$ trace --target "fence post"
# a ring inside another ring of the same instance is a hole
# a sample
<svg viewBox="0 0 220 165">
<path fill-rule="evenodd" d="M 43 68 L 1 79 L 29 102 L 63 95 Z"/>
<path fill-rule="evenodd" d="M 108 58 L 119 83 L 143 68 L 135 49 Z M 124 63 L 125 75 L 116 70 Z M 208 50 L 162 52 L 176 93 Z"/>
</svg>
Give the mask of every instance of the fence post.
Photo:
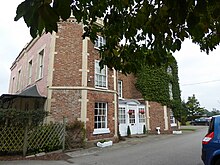
<svg viewBox="0 0 220 165">
<path fill-rule="evenodd" d="M 23 148 L 23 156 L 26 156 L 28 144 L 28 125 L 25 125 L 24 139 Z"/>
<path fill-rule="evenodd" d="M 67 121 L 66 117 L 63 117 L 63 128 L 64 126 L 63 131 L 63 139 L 62 150 L 64 153 L 65 147 L 65 143 L 66 129 L 66 121 Z"/>
</svg>

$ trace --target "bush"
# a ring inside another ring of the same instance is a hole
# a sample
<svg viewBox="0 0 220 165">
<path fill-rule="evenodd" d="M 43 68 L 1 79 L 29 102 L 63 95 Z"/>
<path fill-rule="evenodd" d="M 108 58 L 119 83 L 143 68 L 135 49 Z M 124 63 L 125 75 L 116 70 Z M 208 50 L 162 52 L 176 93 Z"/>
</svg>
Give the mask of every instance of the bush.
<svg viewBox="0 0 220 165">
<path fill-rule="evenodd" d="M 128 125 L 127 130 L 127 137 L 130 137 L 131 135 L 130 125 L 129 127 Z"/>
<path fill-rule="evenodd" d="M 65 148 L 68 149 L 80 148 L 85 147 L 85 139 L 86 135 L 84 125 L 84 123 L 80 121 L 75 120 L 74 122 L 70 123 L 67 124 L 66 129 L 66 141 Z"/>
</svg>

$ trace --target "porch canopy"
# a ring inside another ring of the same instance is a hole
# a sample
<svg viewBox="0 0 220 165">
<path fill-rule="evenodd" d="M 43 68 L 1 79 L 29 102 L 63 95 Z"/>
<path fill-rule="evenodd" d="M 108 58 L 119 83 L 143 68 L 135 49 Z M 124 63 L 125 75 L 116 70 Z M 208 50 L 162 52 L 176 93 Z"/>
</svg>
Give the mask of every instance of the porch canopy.
<svg viewBox="0 0 220 165">
<path fill-rule="evenodd" d="M 138 100 L 132 99 L 119 99 L 119 104 L 133 105 L 141 105 L 141 104 Z"/>
</svg>

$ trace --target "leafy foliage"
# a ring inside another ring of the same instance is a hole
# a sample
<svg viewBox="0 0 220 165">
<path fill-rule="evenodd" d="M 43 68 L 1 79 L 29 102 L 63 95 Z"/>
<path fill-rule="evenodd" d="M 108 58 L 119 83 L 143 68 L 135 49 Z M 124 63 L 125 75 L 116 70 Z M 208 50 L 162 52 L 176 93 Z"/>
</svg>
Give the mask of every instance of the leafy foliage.
<svg viewBox="0 0 220 165">
<path fill-rule="evenodd" d="M 28 125 L 30 126 L 34 126 L 38 125 L 43 122 L 44 119 L 48 114 L 45 110 L 41 109 L 33 110 L 23 111 L 25 110 L 12 109 L 8 108 L 10 109 L 0 109 L 0 125 L 5 125 L 22 126 Z"/>
<path fill-rule="evenodd" d="M 162 104 L 162 105 L 166 105 L 172 109 L 175 117 L 180 121 L 180 117 L 182 108 L 180 96 L 179 82 L 178 73 L 178 69 L 177 64 L 173 56 L 173 61 L 172 65 L 168 66 L 170 67 L 172 71 L 170 72 L 167 71 L 167 66 L 165 65 L 159 67 L 157 66 L 143 66 L 141 70 L 136 74 L 137 80 L 136 85 L 137 89 L 141 92 L 145 100 L 158 102 Z M 171 99 L 169 88 L 169 84 L 172 84 L 172 97 Z"/>
<path fill-rule="evenodd" d="M 65 146 L 67 146 L 64 148 L 69 149 L 80 148 L 85 147 L 86 133 L 85 127 L 83 122 L 76 120 L 75 121 L 67 124 L 66 127 L 66 139 L 65 143 L 66 142 Z"/>
<path fill-rule="evenodd" d="M 127 137 L 131 137 L 131 132 L 129 124 L 127 127 Z"/>
<path fill-rule="evenodd" d="M 58 31 L 57 23 L 60 19 L 65 20 L 69 18 L 72 13 L 76 20 L 84 24 L 84 33 L 83 37 L 89 37 L 94 44 L 98 34 L 104 36 L 108 42 L 100 49 L 101 61 L 101 66 L 106 65 L 110 68 L 114 68 L 120 70 L 124 73 L 136 73 L 140 68 L 139 61 L 143 61 L 149 65 L 158 65 L 170 62 L 170 56 L 167 56 L 167 52 L 174 52 L 181 49 L 181 45 L 185 38 L 191 38 L 193 42 L 200 45 L 201 50 L 208 53 L 214 49 L 220 43 L 220 17 L 219 13 L 220 7 L 220 2 L 212 0 L 180 0 L 176 1 L 172 0 L 156 0 L 152 1 L 142 0 L 82 0 L 24 0 L 17 8 L 15 20 L 16 21 L 23 17 L 25 22 L 30 29 L 32 37 L 42 34 L 43 30 L 47 32 Z M 96 22 L 98 17 L 103 19 L 103 26 L 97 26 Z M 118 45 L 123 39 L 125 44 Z"/>
</svg>

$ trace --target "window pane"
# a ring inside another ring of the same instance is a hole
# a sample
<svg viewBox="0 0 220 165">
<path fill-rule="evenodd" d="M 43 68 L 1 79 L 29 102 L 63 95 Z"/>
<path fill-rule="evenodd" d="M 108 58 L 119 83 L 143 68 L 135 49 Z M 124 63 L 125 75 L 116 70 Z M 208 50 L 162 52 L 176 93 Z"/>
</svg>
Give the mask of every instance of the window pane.
<svg viewBox="0 0 220 165">
<path fill-rule="evenodd" d="M 94 125 L 96 129 L 101 128 L 107 128 L 107 103 L 95 103 L 94 123 L 95 123 Z"/>
<path fill-rule="evenodd" d="M 95 61 L 95 86 L 102 87 L 107 87 L 107 77 L 106 66 L 104 66 L 104 67 L 101 71 L 100 69 L 99 62 L 97 61 Z"/>
</svg>

